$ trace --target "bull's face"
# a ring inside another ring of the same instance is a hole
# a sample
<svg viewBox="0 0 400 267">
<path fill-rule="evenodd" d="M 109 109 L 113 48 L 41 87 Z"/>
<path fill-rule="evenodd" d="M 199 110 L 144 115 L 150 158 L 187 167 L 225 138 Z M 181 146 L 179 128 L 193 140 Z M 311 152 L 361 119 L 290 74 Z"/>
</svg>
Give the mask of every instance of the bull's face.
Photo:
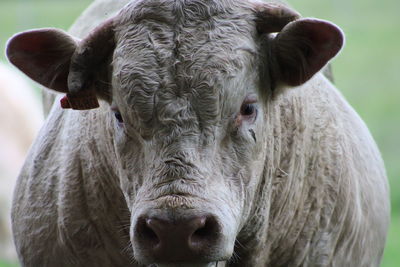
<svg viewBox="0 0 400 267">
<path fill-rule="evenodd" d="M 117 40 L 113 61 L 113 93 L 112 108 L 115 115 L 115 136 L 122 187 L 131 209 L 131 237 L 135 258 L 143 263 L 162 262 L 210 262 L 229 259 L 232 254 L 236 237 L 250 210 L 249 204 L 244 200 L 251 200 L 262 170 L 262 143 L 263 107 L 258 98 L 256 82 L 259 74 L 253 68 L 258 65 L 257 46 L 253 39 L 256 29 L 248 22 L 250 14 L 236 14 L 236 21 L 231 21 L 225 13 L 212 16 L 194 13 L 188 18 L 190 9 L 199 5 L 186 6 L 183 14 L 174 16 L 176 7 L 169 5 L 152 9 L 148 1 L 130 8 L 148 12 L 137 18 L 135 12 L 126 9 L 123 22 L 116 27 Z"/>
<path fill-rule="evenodd" d="M 309 79 L 337 53 L 342 43 L 342 34 L 334 25 L 323 21 L 303 19 L 288 23 L 297 18 L 297 14 L 283 7 L 237 1 L 208 1 L 154 1 L 138 1 L 126 6 L 119 14 L 96 29 L 85 40 L 77 41 L 57 30 L 41 30 L 26 32 L 14 37 L 9 44 L 8 53 L 10 60 L 31 77 L 46 86 L 69 94 L 62 101 L 62 106 L 80 109 L 97 107 L 97 97 L 106 101 L 101 109 L 108 109 L 103 118 L 107 122 L 112 140 L 105 140 L 113 145 L 118 164 L 115 168 L 131 214 L 130 235 L 135 259 L 144 264 L 206 266 L 213 263 L 230 259 L 245 227 L 261 205 L 258 195 L 261 185 L 267 183 L 263 178 L 267 150 L 265 130 L 268 125 L 265 114 L 272 92 L 279 92 L 281 85 L 300 85 Z M 28 53 L 31 49 L 42 50 L 42 57 L 54 53 L 44 60 Z M 55 73 L 49 73 L 49 77 L 44 76 L 49 66 L 59 66 Z M 27 60 L 38 64 L 35 69 L 25 67 Z M 271 32 L 280 32 L 276 37 Z"/>
</svg>

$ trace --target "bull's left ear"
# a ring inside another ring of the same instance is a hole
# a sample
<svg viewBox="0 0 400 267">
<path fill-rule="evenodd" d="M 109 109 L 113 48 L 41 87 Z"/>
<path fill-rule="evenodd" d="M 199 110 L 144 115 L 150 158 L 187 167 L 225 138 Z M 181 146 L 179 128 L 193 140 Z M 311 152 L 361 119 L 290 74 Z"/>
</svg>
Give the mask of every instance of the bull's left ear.
<svg viewBox="0 0 400 267">
<path fill-rule="evenodd" d="M 17 67 L 32 79 L 48 88 L 52 89 L 59 92 L 66 93 L 65 97 L 61 99 L 61 106 L 64 108 L 70 108 L 78 110 L 92 109 L 99 107 L 98 98 L 111 102 L 111 91 L 109 87 L 110 65 L 113 50 L 115 46 L 114 35 L 114 21 L 112 17 L 94 29 L 87 37 L 82 40 L 75 39 L 67 33 L 56 29 L 41 29 L 28 31 L 20 33 L 11 38 L 8 44 L 6 52 L 7 56 L 11 63 Z"/>
<path fill-rule="evenodd" d="M 344 36 L 342 32 L 338 27 L 331 23 L 326 21 L 315 19 L 300 19 L 286 25 L 278 35 L 273 39 L 271 47 L 271 62 L 270 69 L 275 82 L 282 83 L 292 86 L 299 86 L 307 81 L 322 68 L 339 52 L 343 45 L 344 40 Z"/>
</svg>

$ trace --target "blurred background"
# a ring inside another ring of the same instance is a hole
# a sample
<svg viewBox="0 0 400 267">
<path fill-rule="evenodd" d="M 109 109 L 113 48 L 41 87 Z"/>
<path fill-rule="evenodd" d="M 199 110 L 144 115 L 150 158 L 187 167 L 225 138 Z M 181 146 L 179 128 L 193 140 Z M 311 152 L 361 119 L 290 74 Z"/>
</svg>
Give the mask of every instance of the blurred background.
<svg viewBox="0 0 400 267">
<path fill-rule="evenodd" d="M 342 52 L 333 62 L 335 84 L 368 125 L 382 153 L 387 169 L 391 188 L 392 220 L 382 265 L 384 267 L 400 267 L 400 115 L 400 0 L 287 0 L 291 5 L 305 17 L 315 17 L 332 21 L 342 28 L 346 35 L 346 45 Z M 43 27 L 54 27 L 67 30 L 74 20 L 89 4 L 90 0 L 1 0 L 0 5 L 0 83 L 0 229 L 0 238 L 6 238 L 9 233 L 9 226 L 7 221 L 10 198 L 15 179 L 26 152 L 41 123 L 40 94 L 36 86 L 8 65 L 3 52 L 7 39 L 17 32 L 28 29 Z M 0 267 L 17 266 L 13 249 L 0 241 Z M 16 130 L 16 125 L 20 127 Z"/>
</svg>

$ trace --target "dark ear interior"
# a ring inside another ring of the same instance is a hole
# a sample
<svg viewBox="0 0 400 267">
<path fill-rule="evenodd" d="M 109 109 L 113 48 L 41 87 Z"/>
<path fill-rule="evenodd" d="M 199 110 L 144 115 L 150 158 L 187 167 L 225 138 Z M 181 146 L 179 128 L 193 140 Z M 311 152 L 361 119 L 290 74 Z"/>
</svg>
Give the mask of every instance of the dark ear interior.
<svg viewBox="0 0 400 267">
<path fill-rule="evenodd" d="M 77 46 L 77 41 L 63 31 L 56 29 L 39 29 L 20 33 L 12 37 L 7 44 L 6 54 L 10 62 L 32 79 L 48 88 L 54 89 L 59 92 L 68 92 L 67 78 L 69 73 L 70 60 Z"/>
<path fill-rule="evenodd" d="M 290 23 L 280 32 L 272 42 L 271 51 L 272 63 L 271 68 L 275 81 L 284 83 L 291 86 L 297 86 L 303 84 L 319 71 L 339 52 L 343 45 L 344 39 L 342 31 L 336 26 L 330 22 L 314 19 L 301 19 Z"/>
</svg>

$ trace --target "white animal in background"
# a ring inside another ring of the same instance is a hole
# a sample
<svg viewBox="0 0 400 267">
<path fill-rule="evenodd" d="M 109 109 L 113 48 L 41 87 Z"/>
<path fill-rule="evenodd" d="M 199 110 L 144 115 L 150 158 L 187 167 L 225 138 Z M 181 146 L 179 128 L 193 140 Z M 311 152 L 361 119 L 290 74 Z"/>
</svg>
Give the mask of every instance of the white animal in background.
<svg viewBox="0 0 400 267">
<path fill-rule="evenodd" d="M 16 260 L 16 252 L 12 241 L 11 228 L 11 206 L 12 194 L 17 177 L 26 156 L 28 150 L 36 135 L 43 120 L 39 95 L 34 93 L 34 89 L 19 72 L 4 63 L 0 63 L 0 165 L 0 259 Z"/>
</svg>

